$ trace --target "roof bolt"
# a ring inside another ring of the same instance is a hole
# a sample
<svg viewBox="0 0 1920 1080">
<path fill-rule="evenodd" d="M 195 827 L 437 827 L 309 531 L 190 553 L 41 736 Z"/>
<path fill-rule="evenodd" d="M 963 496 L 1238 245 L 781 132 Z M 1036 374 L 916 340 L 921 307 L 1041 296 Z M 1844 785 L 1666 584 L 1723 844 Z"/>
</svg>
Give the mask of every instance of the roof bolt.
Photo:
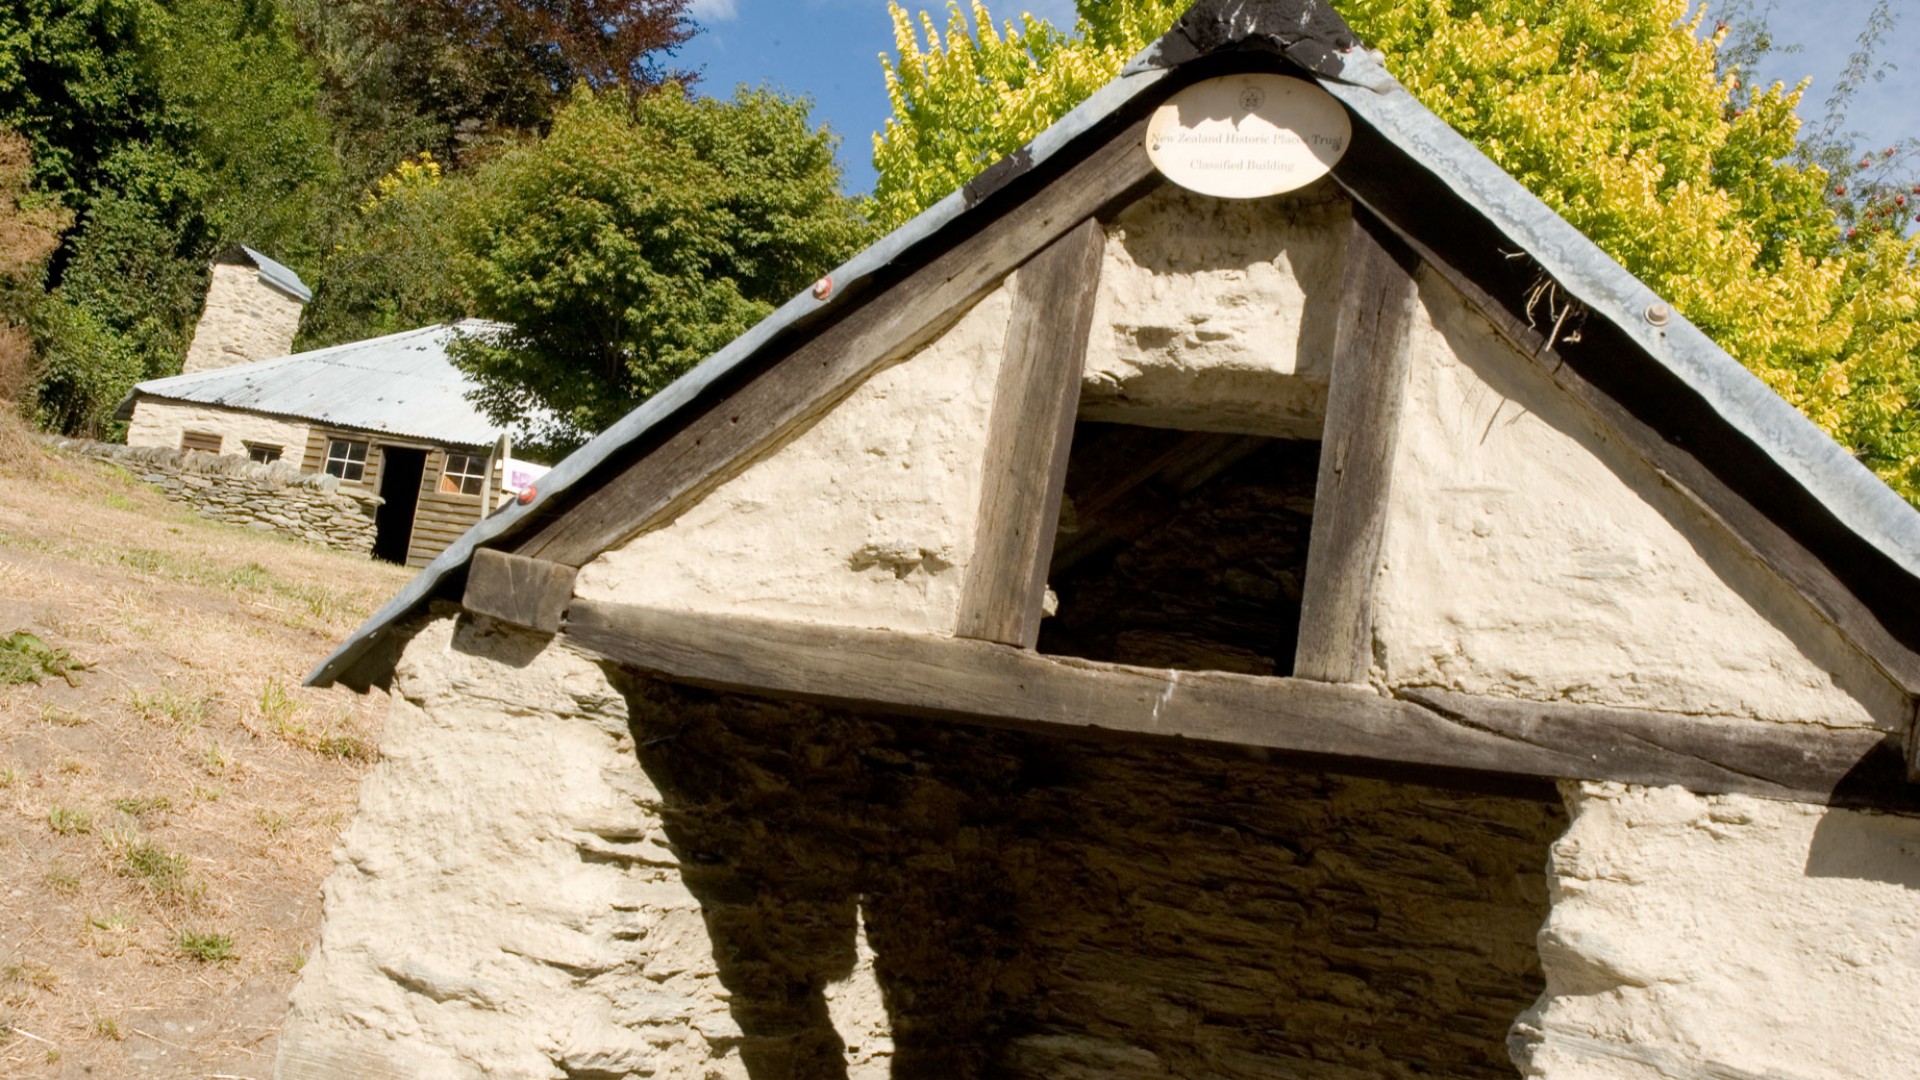
<svg viewBox="0 0 1920 1080">
<path fill-rule="evenodd" d="M 812 294 L 815 299 L 821 301 L 827 300 L 833 292 L 834 283 L 831 277 L 822 277 L 816 281 L 812 288 Z"/>
<path fill-rule="evenodd" d="M 522 506 L 529 505 L 537 498 L 537 489 L 532 486 L 527 486 L 518 493 L 516 501 Z"/>
<path fill-rule="evenodd" d="M 1672 310 L 1666 303 L 1656 302 L 1647 307 L 1645 314 L 1646 322 L 1657 327 L 1668 325 L 1672 317 Z"/>
</svg>

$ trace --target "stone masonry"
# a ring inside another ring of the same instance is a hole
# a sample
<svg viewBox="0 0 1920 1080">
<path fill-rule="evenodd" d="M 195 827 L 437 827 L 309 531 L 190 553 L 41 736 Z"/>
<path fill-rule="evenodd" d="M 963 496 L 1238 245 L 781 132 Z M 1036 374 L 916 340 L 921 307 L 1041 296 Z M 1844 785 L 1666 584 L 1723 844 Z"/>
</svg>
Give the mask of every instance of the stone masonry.
<svg viewBox="0 0 1920 1080">
<path fill-rule="evenodd" d="M 273 532 L 295 539 L 357 554 L 370 554 L 375 536 L 375 514 L 382 501 L 378 497 L 342 491 L 333 476 L 301 473 L 296 466 L 283 462 L 261 465 L 243 457 L 180 451 L 163 447 L 132 447 L 73 439 L 56 439 L 49 442 L 57 449 L 115 463 L 161 491 L 168 499 L 188 506 L 205 518 Z"/>
<path fill-rule="evenodd" d="M 301 300 L 266 283 L 252 265 L 214 264 L 205 305 L 183 366 L 183 373 L 211 370 L 286 355 L 291 349 L 304 305 Z"/>
</svg>

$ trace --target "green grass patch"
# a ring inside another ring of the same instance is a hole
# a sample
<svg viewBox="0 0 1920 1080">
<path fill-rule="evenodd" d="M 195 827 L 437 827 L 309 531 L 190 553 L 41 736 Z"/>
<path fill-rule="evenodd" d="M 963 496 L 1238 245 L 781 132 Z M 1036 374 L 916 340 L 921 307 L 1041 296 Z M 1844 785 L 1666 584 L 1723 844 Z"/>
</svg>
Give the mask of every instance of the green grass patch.
<svg viewBox="0 0 1920 1080">
<path fill-rule="evenodd" d="M 112 806 L 122 813 L 134 818 L 144 820 L 147 816 L 170 810 L 171 800 L 164 796 L 150 796 L 148 797 L 131 797 L 114 800 Z"/>
<path fill-rule="evenodd" d="M 55 833 L 61 835 L 82 835 L 92 832 L 93 823 L 91 814 L 85 810 L 56 806 L 48 811 L 48 823 Z"/>
<path fill-rule="evenodd" d="M 109 847 L 116 856 L 118 870 L 122 875 L 141 881 L 157 897 L 164 899 L 187 899 L 193 894 L 188 874 L 188 855 L 167 852 L 147 839 L 129 835 L 117 835 L 109 838 Z"/>
<path fill-rule="evenodd" d="M 137 714 L 146 719 L 166 723 L 179 730 L 190 730 L 198 727 L 209 718 L 215 699 L 212 695 L 189 695 L 179 693 L 168 687 L 163 686 L 150 692 L 136 691 L 130 692 L 126 700 L 129 707 Z"/>
<path fill-rule="evenodd" d="M 20 631 L 0 639 L 0 685 L 37 684 L 47 677 L 59 677 L 72 686 L 78 686 L 78 673 L 89 668 L 91 664 L 74 659 L 67 649 L 52 647 L 31 633 Z"/>
<path fill-rule="evenodd" d="M 234 959 L 236 954 L 233 936 L 210 931 L 183 929 L 174 936 L 174 946 L 182 956 L 203 963 L 221 963 Z"/>
</svg>

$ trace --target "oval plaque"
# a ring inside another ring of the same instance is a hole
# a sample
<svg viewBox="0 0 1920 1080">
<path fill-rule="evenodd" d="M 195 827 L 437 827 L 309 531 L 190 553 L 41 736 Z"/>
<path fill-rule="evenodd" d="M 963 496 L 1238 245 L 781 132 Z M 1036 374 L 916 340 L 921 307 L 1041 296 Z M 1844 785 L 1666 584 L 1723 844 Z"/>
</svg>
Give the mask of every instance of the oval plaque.
<svg viewBox="0 0 1920 1080">
<path fill-rule="evenodd" d="M 1296 190 L 1327 174 L 1345 153 L 1351 138 L 1351 122 L 1343 106 L 1322 88 L 1301 79 L 1269 74 L 1250 74 L 1203 81 L 1180 91 L 1157 109 L 1147 124 L 1146 146 L 1150 160 L 1163 175 L 1182 187 L 1206 195 L 1227 198 L 1258 198 Z"/>
</svg>

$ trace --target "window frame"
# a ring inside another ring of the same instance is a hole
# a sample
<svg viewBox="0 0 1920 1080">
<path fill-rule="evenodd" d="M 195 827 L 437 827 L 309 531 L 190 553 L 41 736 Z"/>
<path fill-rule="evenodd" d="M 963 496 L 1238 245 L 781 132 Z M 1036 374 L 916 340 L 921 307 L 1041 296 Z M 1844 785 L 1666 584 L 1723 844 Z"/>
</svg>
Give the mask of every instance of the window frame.
<svg viewBox="0 0 1920 1080">
<path fill-rule="evenodd" d="M 247 440 L 243 440 L 243 446 L 249 459 L 258 464 L 269 464 L 283 460 L 285 448 L 283 445 Z"/>
<path fill-rule="evenodd" d="M 216 432 L 188 429 L 181 433 L 180 449 L 182 453 L 196 452 L 220 455 L 224 444 L 224 436 Z"/>
<path fill-rule="evenodd" d="M 441 475 L 435 489 L 439 494 L 466 497 L 483 497 L 489 481 L 487 456 L 450 451 L 445 454 Z M 466 467 L 456 468 L 456 462 Z"/>
<path fill-rule="evenodd" d="M 333 436 L 329 436 L 322 472 L 347 482 L 364 483 L 366 466 L 370 453 L 371 446 L 369 441 Z M 344 448 L 342 453 L 336 453 L 336 448 Z M 357 447 L 358 457 L 353 455 Z"/>
</svg>

